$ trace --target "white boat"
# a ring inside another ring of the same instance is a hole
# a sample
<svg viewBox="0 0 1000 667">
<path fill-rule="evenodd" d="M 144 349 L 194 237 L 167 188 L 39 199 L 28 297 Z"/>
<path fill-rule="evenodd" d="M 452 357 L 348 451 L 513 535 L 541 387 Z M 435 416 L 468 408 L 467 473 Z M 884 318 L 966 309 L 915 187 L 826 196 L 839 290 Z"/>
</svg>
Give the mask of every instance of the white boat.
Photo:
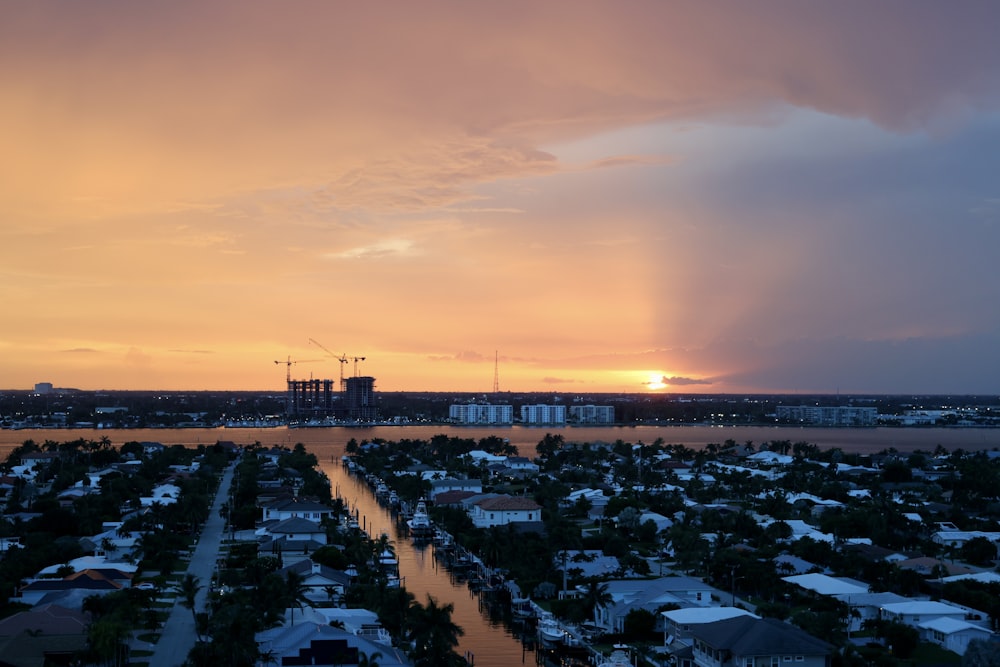
<svg viewBox="0 0 1000 667">
<path fill-rule="evenodd" d="M 564 638 L 565 632 L 553 616 L 547 614 L 539 619 L 537 629 L 540 640 L 549 644 L 561 644 Z"/>
<path fill-rule="evenodd" d="M 417 504 L 412 517 L 407 522 L 411 536 L 415 538 L 429 538 L 433 536 L 434 532 L 434 528 L 428 515 L 425 502 L 421 499 Z"/>
<path fill-rule="evenodd" d="M 388 574 L 398 575 L 398 560 L 392 550 L 387 548 L 379 555 L 379 565 L 382 570 Z"/>
<path fill-rule="evenodd" d="M 435 527 L 433 538 L 433 541 L 435 545 L 441 548 L 448 548 L 453 546 L 453 539 L 451 535 L 445 531 Z"/>
<path fill-rule="evenodd" d="M 515 618 L 524 619 L 533 618 L 536 614 L 530 598 L 526 598 L 514 597 L 511 602 L 511 608 L 512 614 Z"/>
<path fill-rule="evenodd" d="M 632 663 L 627 652 L 623 650 L 614 650 L 608 658 L 602 662 L 598 663 L 598 667 L 631 667 Z"/>
</svg>

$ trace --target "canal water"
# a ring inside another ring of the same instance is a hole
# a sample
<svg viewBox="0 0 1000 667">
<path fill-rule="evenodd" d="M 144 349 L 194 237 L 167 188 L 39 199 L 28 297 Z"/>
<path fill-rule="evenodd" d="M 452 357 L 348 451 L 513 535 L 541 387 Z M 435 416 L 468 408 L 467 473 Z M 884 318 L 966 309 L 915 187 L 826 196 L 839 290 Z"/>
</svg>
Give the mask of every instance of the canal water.
<svg viewBox="0 0 1000 667">
<path fill-rule="evenodd" d="M 509 440 L 522 455 L 533 456 L 535 447 L 548 431 L 561 434 L 567 442 L 605 442 L 652 443 L 661 437 L 665 444 L 683 444 L 694 449 L 731 439 L 739 443 L 784 440 L 816 444 L 823 449 L 838 447 L 847 452 L 875 452 L 885 449 L 932 451 L 939 443 L 950 451 L 960 448 L 970 451 L 1000 448 L 1000 429 L 890 429 L 840 429 L 773 427 L 647 426 L 543 429 L 515 427 L 493 429 L 437 426 L 383 426 L 367 428 L 269 429 L 76 430 L 0 430 L 0 460 L 5 459 L 10 450 L 31 438 L 37 443 L 108 438 L 115 447 L 131 441 L 154 441 L 169 445 L 209 445 L 221 440 L 244 444 L 292 446 L 301 443 L 316 456 L 332 484 L 332 490 L 358 511 L 359 520 L 374 538 L 385 532 L 394 543 L 404 586 L 423 604 L 429 593 L 440 605 L 453 604 L 453 621 L 466 632 L 460 639 L 459 653 L 468 654 L 477 667 L 503 667 L 536 661 L 511 632 L 484 613 L 477 598 L 466 585 L 454 582 L 449 573 L 434 558 L 432 546 L 417 547 L 399 533 L 390 512 L 378 504 L 367 483 L 349 475 L 340 462 L 350 439 L 371 440 L 429 439 L 437 434 L 476 439 L 495 435 Z"/>
<path fill-rule="evenodd" d="M 331 461 L 328 457 L 320 466 L 331 480 L 333 493 L 346 501 L 352 510 L 357 510 L 359 524 L 374 538 L 387 533 L 393 543 L 399 565 L 401 582 L 420 604 L 426 604 L 428 594 L 440 605 L 451 604 L 455 607 L 451 619 L 466 632 L 460 639 L 458 653 L 467 656 L 476 667 L 502 667 L 524 663 L 535 664 L 535 656 L 500 622 L 491 622 L 487 610 L 466 584 L 455 581 L 433 553 L 434 546 L 427 544 L 417 545 L 399 531 L 395 520 L 388 509 L 379 504 L 368 484 L 361 477 L 349 475 L 339 460 Z"/>
</svg>

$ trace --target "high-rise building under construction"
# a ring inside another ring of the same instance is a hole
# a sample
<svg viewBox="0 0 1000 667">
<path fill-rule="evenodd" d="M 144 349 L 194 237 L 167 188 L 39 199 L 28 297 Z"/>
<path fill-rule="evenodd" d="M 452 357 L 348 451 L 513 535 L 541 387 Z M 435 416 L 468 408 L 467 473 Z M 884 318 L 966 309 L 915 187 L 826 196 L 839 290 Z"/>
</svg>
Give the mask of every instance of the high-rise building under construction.
<svg viewBox="0 0 1000 667">
<path fill-rule="evenodd" d="M 337 381 L 329 379 L 287 380 L 287 417 L 291 420 L 314 420 L 333 419 L 351 422 L 370 422 L 378 420 L 377 402 L 375 394 L 375 377 L 362 376 L 343 379 L 342 391 L 336 391 Z"/>
</svg>

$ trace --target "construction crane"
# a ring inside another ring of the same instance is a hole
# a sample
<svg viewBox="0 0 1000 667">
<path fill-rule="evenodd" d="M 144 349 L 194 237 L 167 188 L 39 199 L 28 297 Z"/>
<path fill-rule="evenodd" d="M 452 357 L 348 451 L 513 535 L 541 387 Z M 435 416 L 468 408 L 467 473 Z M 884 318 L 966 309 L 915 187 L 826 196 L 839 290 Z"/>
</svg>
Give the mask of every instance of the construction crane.
<svg viewBox="0 0 1000 667">
<path fill-rule="evenodd" d="M 341 392 L 346 390 L 345 384 L 346 382 L 344 376 L 344 364 L 348 363 L 349 359 L 345 353 L 338 357 L 315 339 L 309 338 L 309 341 L 320 348 L 336 360 L 340 362 L 340 380 Z"/>
<path fill-rule="evenodd" d="M 286 382 L 290 382 L 291 379 L 290 374 L 290 369 L 293 364 L 302 363 L 319 362 L 324 360 L 291 360 L 290 356 L 284 361 L 277 360 L 273 362 L 276 364 L 286 364 Z"/>
<path fill-rule="evenodd" d="M 354 364 L 354 377 L 358 377 L 358 362 L 360 361 L 364 361 L 365 357 L 361 356 L 363 357 L 355 357 L 353 358 Z"/>
</svg>

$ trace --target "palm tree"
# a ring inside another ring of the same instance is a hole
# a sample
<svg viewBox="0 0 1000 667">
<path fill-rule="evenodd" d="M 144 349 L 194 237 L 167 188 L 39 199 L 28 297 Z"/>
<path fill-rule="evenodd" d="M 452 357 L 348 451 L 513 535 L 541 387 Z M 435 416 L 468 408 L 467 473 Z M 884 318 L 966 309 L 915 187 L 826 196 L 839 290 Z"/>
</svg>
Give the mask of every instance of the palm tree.
<svg viewBox="0 0 1000 667">
<path fill-rule="evenodd" d="M 452 664 L 459 656 L 452 651 L 458 645 L 458 638 L 464 634 L 464 630 L 452 622 L 451 617 L 455 606 L 450 603 L 439 607 L 437 601 L 428 594 L 426 607 L 415 602 L 410 606 L 409 621 L 410 628 L 408 636 L 413 645 L 412 656 L 417 666 L 435 666 Z"/>
<path fill-rule="evenodd" d="M 180 604 L 192 612 L 192 616 L 197 626 L 196 598 L 202 587 L 197 576 L 187 573 L 179 584 L 175 585 L 174 590 L 181 596 Z"/>
<path fill-rule="evenodd" d="M 291 624 L 294 625 L 294 610 L 297 606 L 301 611 L 309 601 L 306 595 L 309 589 L 305 582 L 304 577 L 298 573 L 293 571 L 288 571 L 286 575 L 285 584 L 285 596 L 288 606 L 291 610 Z"/>
<path fill-rule="evenodd" d="M 268 649 L 259 653 L 258 658 L 265 666 L 278 663 L 278 657 L 276 652 L 271 649 Z"/>
<path fill-rule="evenodd" d="M 103 537 L 100 545 L 103 552 L 107 555 L 113 553 L 117 551 L 117 547 L 113 540 L 108 537 Z"/>
<path fill-rule="evenodd" d="M 115 667 L 124 664 L 124 652 L 126 648 L 126 641 L 130 634 L 130 630 L 122 622 L 112 619 L 101 619 L 90 624 L 88 631 L 88 642 L 91 648 L 104 665 Z"/>
<path fill-rule="evenodd" d="M 592 615 L 596 617 L 596 610 L 605 608 L 613 602 L 613 597 L 608 591 L 608 584 L 597 579 L 590 579 L 587 583 L 587 587 L 583 595 L 584 608 L 589 610 Z"/>
<path fill-rule="evenodd" d="M 382 658 L 382 653 L 377 651 L 369 655 L 359 651 L 359 657 L 358 667 L 379 667 L 378 658 Z"/>
<path fill-rule="evenodd" d="M 327 585 L 323 587 L 324 592 L 327 594 L 328 600 L 332 605 L 335 598 L 339 600 L 340 598 L 340 594 L 337 587 L 331 585 Z"/>
</svg>

